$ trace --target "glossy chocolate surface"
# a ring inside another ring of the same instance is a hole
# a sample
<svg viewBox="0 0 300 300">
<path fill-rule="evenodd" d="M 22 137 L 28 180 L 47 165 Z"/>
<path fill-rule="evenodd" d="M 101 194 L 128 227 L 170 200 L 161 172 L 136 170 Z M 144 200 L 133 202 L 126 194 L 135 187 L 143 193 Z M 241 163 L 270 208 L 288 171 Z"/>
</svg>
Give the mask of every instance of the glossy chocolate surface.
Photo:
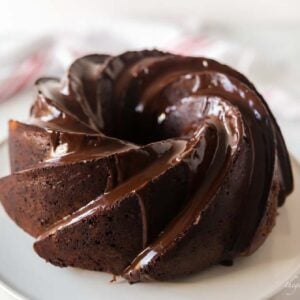
<svg viewBox="0 0 300 300">
<path fill-rule="evenodd" d="M 168 170 L 179 164 L 186 164 L 189 168 L 187 200 L 184 206 L 155 240 L 149 243 L 146 229 L 144 236 L 144 249 L 124 271 L 124 276 L 132 282 L 148 279 L 147 270 L 154 265 L 156 260 L 163 256 L 180 243 L 183 238 L 200 222 L 202 213 L 225 184 L 233 165 L 244 163 L 247 180 L 237 198 L 242 199 L 239 213 L 235 221 L 238 229 L 231 243 L 227 244 L 223 259 L 231 259 L 247 250 L 252 244 L 253 239 L 267 210 L 272 184 L 277 183 L 280 189 L 275 201 L 282 205 L 285 197 L 293 188 L 292 175 L 287 151 L 278 126 L 264 99 L 244 76 L 229 67 L 209 59 L 198 57 L 185 57 L 157 51 L 141 51 L 139 52 L 128 52 L 118 56 L 92 55 L 81 58 L 71 66 L 67 75 L 63 80 L 53 79 L 41 79 L 37 82 L 38 96 L 32 108 L 29 123 L 45 129 L 51 137 L 51 149 L 47 158 L 41 163 L 46 165 L 68 163 L 76 161 L 87 160 L 134 151 L 140 155 L 145 163 L 136 165 L 132 176 L 74 213 L 62 219 L 38 238 L 42 240 L 92 215 L 97 211 L 109 209 L 131 193 L 139 194 L 140 189 Z M 143 226 L 147 229 L 147 210 L 143 218 Z M 117 169 L 121 178 L 124 166 Z M 243 151 L 247 152 L 247 159 L 239 154 Z"/>
</svg>

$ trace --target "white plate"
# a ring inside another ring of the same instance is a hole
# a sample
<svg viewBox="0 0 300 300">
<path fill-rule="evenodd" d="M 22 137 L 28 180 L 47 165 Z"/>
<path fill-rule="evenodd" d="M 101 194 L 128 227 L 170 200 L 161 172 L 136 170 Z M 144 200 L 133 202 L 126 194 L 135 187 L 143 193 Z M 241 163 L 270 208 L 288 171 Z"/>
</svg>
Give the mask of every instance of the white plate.
<svg viewBox="0 0 300 300">
<path fill-rule="evenodd" d="M 0 210 L 0 238 L 1 242 L 0 253 L 0 288 L 4 289 L 18 299 L 56 300 L 61 299 L 65 300 L 104 299 L 116 300 L 123 299 L 133 300 L 138 299 L 148 300 L 170 299 L 175 300 L 180 299 L 220 299 L 224 300 L 229 299 L 259 299 L 268 297 L 278 291 L 282 286 L 300 267 L 300 237 L 299 233 L 300 223 L 299 213 L 300 209 L 300 169 L 295 160 L 293 160 L 293 166 L 295 181 L 295 191 L 287 200 L 286 205 L 279 210 L 279 217 L 275 228 L 266 242 L 255 254 L 249 257 L 238 259 L 232 267 L 215 266 L 204 272 L 181 281 L 168 283 L 143 283 L 131 285 L 121 279 L 114 283 L 110 283 L 111 275 L 72 268 L 57 268 L 39 258 L 32 249 L 33 239 L 26 234 L 20 229 L 7 217 L 2 208 Z M 0 148 L 0 176 L 8 173 L 8 165 L 7 146 L 3 144 Z"/>
</svg>

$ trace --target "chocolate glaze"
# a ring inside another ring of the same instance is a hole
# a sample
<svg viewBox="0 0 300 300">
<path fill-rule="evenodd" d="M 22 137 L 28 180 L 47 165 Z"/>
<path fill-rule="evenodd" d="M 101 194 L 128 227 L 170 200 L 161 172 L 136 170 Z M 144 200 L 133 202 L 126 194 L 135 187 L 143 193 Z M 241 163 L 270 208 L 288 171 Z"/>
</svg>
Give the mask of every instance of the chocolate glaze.
<svg viewBox="0 0 300 300">
<path fill-rule="evenodd" d="M 98 158 L 108 156 L 112 154 L 119 153 L 133 149 L 139 149 L 136 145 L 113 138 L 106 137 L 101 135 L 87 135 L 75 133 L 71 133 L 55 131 L 49 131 L 52 140 L 50 152 L 48 158 L 43 163 L 50 164 L 56 161 L 60 163 L 65 163 L 83 160 L 90 160 L 94 158 Z"/>
<path fill-rule="evenodd" d="M 231 261 L 238 255 L 253 252 L 267 237 L 260 232 L 270 232 L 275 220 L 274 212 L 292 190 L 293 184 L 291 169 L 286 147 L 277 123 L 263 98 L 243 75 L 227 66 L 206 58 L 181 56 L 155 51 L 127 52 L 118 56 L 92 55 L 81 58 L 72 65 L 64 79 L 41 79 L 37 82 L 38 96 L 31 110 L 31 116 L 27 126 L 39 127 L 50 140 L 50 147 L 37 166 L 61 165 L 114 156 L 117 180 L 95 199 L 51 226 L 42 233 L 35 245 L 36 251 L 42 256 L 58 265 L 76 265 L 94 269 L 109 270 L 122 275 L 131 282 L 152 278 L 166 279 L 196 271 L 194 267 L 185 266 L 177 272 L 158 273 L 169 263 L 168 255 L 181 249 L 190 250 L 187 242 L 197 231 L 201 231 L 206 219 L 206 212 L 210 211 L 227 184 L 228 178 L 232 179 L 240 164 L 244 169 L 241 183 L 237 179 L 234 209 L 224 238 L 221 251 L 207 263 L 199 264 L 200 269 L 210 264 Z M 56 248 L 60 236 L 70 236 L 75 242 L 74 228 L 80 229 L 83 223 L 93 221 L 106 211 L 110 211 L 132 196 L 136 197 L 140 206 L 142 230 L 142 251 L 135 253 L 135 258 L 129 266 L 128 261 L 132 260 L 132 253 L 118 267 L 95 266 L 75 262 L 81 254 L 72 254 L 72 263 L 60 249 L 69 245 Z M 181 175 L 181 179 L 189 183 L 181 202 L 182 208 L 173 211 L 163 228 L 158 227 L 153 231 L 150 218 L 150 211 L 144 189 L 160 180 L 161 176 L 182 165 L 189 170 Z M 226 194 L 221 201 L 231 203 L 232 199 Z M 35 150 L 40 148 L 37 142 L 34 146 Z M 132 153 L 133 161 L 128 153 Z M 126 270 L 122 269 L 127 264 Z"/>
<path fill-rule="evenodd" d="M 158 144 L 150 144 L 143 148 L 151 163 L 146 165 L 145 169 L 141 169 L 137 174 L 115 188 L 68 217 L 54 225 L 49 232 L 45 232 L 40 238 L 41 239 L 48 235 L 50 235 L 59 230 L 76 222 L 80 222 L 81 219 L 93 214 L 96 209 L 108 209 L 113 206 L 123 197 L 131 193 L 138 193 L 139 189 L 147 184 L 147 183 L 160 175 L 168 169 L 179 163 L 184 159 L 188 160 L 188 164 L 191 169 L 198 169 L 200 164 L 203 163 L 204 156 L 203 152 L 207 151 L 206 148 L 210 149 L 206 143 L 205 136 L 209 134 L 212 129 L 208 131 L 209 125 L 204 126 L 199 133 L 189 141 L 182 140 L 170 141 L 165 141 Z M 201 143 L 197 147 L 197 156 L 189 157 L 194 150 L 197 143 Z M 208 139 L 212 139 L 209 135 Z"/>
</svg>

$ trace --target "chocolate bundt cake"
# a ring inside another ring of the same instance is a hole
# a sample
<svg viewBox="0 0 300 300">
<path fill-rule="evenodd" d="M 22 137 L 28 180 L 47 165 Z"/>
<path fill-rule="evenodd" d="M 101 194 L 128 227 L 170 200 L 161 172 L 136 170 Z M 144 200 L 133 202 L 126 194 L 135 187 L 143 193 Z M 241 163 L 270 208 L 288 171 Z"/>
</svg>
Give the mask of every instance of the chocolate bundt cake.
<svg viewBox="0 0 300 300">
<path fill-rule="evenodd" d="M 12 174 L 0 180 L 1 201 L 8 215 L 22 228 L 37 239 L 33 247 L 39 255 L 54 265 L 78 267 L 121 275 L 131 282 L 153 279 L 166 280 L 196 272 L 214 264 L 231 262 L 236 257 L 253 253 L 264 241 L 274 226 L 278 207 L 282 205 L 286 197 L 294 188 L 289 158 L 281 132 L 271 112 L 263 98 L 243 75 L 227 66 L 210 59 L 198 57 L 186 57 L 158 51 L 125 52 L 119 56 L 91 55 L 75 60 L 64 79 L 44 78 L 37 81 L 37 95 L 27 122 L 9 121 L 9 143 Z"/>
</svg>

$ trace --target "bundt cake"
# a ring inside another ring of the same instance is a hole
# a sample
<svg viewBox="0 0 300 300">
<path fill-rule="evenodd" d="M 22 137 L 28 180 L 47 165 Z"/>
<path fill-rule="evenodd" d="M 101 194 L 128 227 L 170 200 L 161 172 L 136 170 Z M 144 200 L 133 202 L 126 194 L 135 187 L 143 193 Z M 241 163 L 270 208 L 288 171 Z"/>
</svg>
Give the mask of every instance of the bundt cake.
<svg viewBox="0 0 300 300">
<path fill-rule="evenodd" d="M 71 266 L 121 275 L 130 282 L 149 280 L 167 280 L 197 272 L 213 264 L 231 264 L 235 257 L 253 253 L 264 241 L 274 226 L 278 207 L 282 205 L 286 197 L 294 188 L 288 153 L 278 125 L 263 98 L 243 75 L 229 67 L 210 59 L 199 57 L 186 57 L 154 50 L 148 51 L 127 52 L 118 56 L 90 55 L 76 60 L 62 79 L 42 78 L 37 81 L 37 94 L 27 122 L 9 121 L 9 143 L 12 174 L 0 180 L 1 201 L 8 215 L 22 228 L 37 239 L 33 247 L 40 256 L 57 266 Z"/>
</svg>

